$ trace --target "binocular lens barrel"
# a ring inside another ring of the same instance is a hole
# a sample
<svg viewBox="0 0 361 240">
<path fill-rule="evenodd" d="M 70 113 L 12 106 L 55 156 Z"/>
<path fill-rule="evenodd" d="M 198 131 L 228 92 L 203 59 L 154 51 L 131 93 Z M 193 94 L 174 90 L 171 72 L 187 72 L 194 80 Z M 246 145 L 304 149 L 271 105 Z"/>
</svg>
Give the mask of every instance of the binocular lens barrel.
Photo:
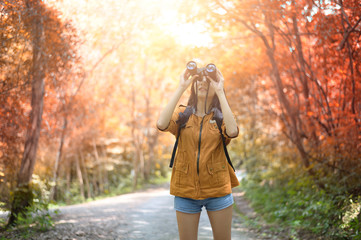
<svg viewBox="0 0 361 240">
<path fill-rule="evenodd" d="M 215 64 L 211 63 L 207 64 L 208 65 L 204 68 L 197 68 L 197 66 L 196 62 L 192 61 L 189 61 L 186 66 L 187 70 L 186 76 L 192 76 L 197 74 L 199 75 L 199 79 L 198 77 L 197 80 L 201 80 L 203 76 L 207 76 L 211 77 L 214 81 L 218 82 L 217 76 L 216 73 L 217 72 Z"/>
<path fill-rule="evenodd" d="M 191 71 L 197 68 L 197 64 L 193 61 L 191 61 L 187 63 L 187 69 Z"/>
<path fill-rule="evenodd" d="M 195 75 L 197 72 L 197 66 L 196 62 L 192 61 L 191 61 L 187 63 L 186 68 L 187 66 L 187 71 L 189 75 Z"/>
<path fill-rule="evenodd" d="M 211 63 L 207 65 L 206 68 L 206 69 L 208 73 L 212 73 L 216 71 L 216 66 L 213 64 Z"/>
<path fill-rule="evenodd" d="M 214 81 L 218 82 L 217 73 L 216 75 L 217 71 L 215 64 L 211 63 L 206 66 L 206 70 L 208 74 Z"/>
</svg>

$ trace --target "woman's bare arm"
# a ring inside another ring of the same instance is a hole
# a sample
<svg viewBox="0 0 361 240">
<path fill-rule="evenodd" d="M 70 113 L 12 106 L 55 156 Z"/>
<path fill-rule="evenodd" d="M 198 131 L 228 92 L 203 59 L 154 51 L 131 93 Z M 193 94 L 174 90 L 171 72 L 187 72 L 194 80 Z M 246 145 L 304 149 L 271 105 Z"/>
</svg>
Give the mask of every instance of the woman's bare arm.
<svg viewBox="0 0 361 240">
<path fill-rule="evenodd" d="M 173 113 L 178 102 L 180 98 L 184 92 L 192 82 L 198 75 L 195 75 L 191 78 L 187 80 L 184 77 L 186 70 L 184 70 L 180 77 L 180 82 L 178 87 L 167 104 L 163 110 L 160 114 L 157 123 L 157 127 L 162 130 L 167 128 L 171 119 Z"/>
<path fill-rule="evenodd" d="M 223 91 L 218 94 L 217 94 L 219 99 L 222 111 L 223 116 L 223 120 L 225 124 L 226 128 L 226 134 L 231 138 L 235 137 L 238 135 L 238 131 L 237 124 L 235 120 L 232 112 L 229 105 L 225 95 Z"/>
<path fill-rule="evenodd" d="M 157 123 L 157 127 L 162 130 L 166 129 L 168 126 L 171 119 L 173 113 L 178 102 L 184 91 L 179 87 L 178 87 L 172 96 L 170 100 L 160 114 Z"/>
<path fill-rule="evenodd" d="M 238 134 L 238 129 L 237 124 L 232 112 L 225 95 L 224 90 L 224 79 L 222 74 L 217 68 L 217 76 L 219 81 L 217 82 L 213 81 L 211 77 L 206 77 L 210 80 L 211 84 L 211 85 L 214 89 L 217 95 L 220 102 L 222 112 L 223 116 L 223 120 L 225 124 L 226 130 L 226 134 L 231 138 L 236 137 Z"/>
</svg>

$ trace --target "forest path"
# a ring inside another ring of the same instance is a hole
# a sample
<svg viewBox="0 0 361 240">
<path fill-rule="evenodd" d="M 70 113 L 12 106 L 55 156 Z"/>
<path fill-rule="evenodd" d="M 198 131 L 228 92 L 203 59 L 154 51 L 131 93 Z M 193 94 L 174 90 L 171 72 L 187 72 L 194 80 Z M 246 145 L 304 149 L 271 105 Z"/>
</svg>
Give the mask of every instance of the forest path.
<svg viewBox="0 0 361 240">
<path fill-rule="evenodd" d="M 92 202 L 69 206 L 59 208 L 60 213 L 55 220 L 55 228 L 47 232 L 34 236 L 37 239 L 72 239 L 125 239 L 168 240 L 179 239 L 175 210 L 173 208 L 173 202 L 174 196 L 169 194 L 169 188 L 164 187 L 160 187 L 103 199 Z M 241 223 L 240 218 L 234 211 L 232 225 L 232 240 L 238 239 L 247 240 L 255 239 Z M 208 239 L 213 239 L 212 232 L 208 217 L 205 209 L 203 207 L 200 220 L 198 238 L 199 240 Z"/>
</svg>

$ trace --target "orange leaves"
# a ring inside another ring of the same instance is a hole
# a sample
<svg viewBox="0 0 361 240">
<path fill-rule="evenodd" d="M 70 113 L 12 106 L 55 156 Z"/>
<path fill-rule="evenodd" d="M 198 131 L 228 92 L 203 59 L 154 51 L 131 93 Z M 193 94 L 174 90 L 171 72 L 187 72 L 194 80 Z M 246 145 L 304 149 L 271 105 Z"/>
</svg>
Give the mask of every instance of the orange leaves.
<svg viewBox="0 0 361 240">
<path fill-rule="evenodd" d="M 337 10 L 341 7 L 331 2 L 322 2 L 317 5 L 308 1 L 297 1 L 297 5 L 292 1 L 263 1 L 261 2 L 244 2 L 246 6 L 242 8 L 228 8 L 229 12 L 222 16 L 226 21 L 223 31 L 227 31 L 226 36 L 232 36 L 233 31 L 238 32 L 239 40 L 235 40 L 232 44 L 243 44 L 240 48 L 234 50 L 232 59 L 237 59 L 226 64 L 231 70 L 236 69 L 236 78 L 240 87 L 249 86 L 244 84 L 244 76 L 250 76 L 254 77 L 258 91 L 256 96 L 260 99 L 262 94 L 269 93 L 269 97 L 265 103 L 265 109 L 271 109 L 282 117 L 293 141 L 299 136 L 311 136 L 323 147 L 318 149 L 314 142 L 306 138 L 303 145 L 298 147 L 335 156 L 346 155 L 351 158 L 357 157 L 358 140 L 357 136 L 361 134 L 360 120 L 361 109 L 356 107 L 360 105 L 360 89 L 361 75 L 355 71 L 361 63 L 359 55 L 360 45 L 351 43 L 358 42 L 360 32 L 353 32 L 349 37 L 349 44 L 348 53 L 344 48 L 341 52 L 336 49 L 343 37 L 343 32 L 356 24 L 359 19 L 359 15 L 354 0 L 344 6 L 346 17 Z M 241 34 L 245 26 L 256 36 L 261 37 L 262 41 L 245 38 Z M 253 50 L 247 61 L 239 61 L 249 49 Z M 265 66 L 265 71 L 261 71 L 254 66 Z M 328 11 L 324 9 L 333 9 L 336 11 Z M 230 53 L 232 48 L 227 48 Z"/>
</svg>

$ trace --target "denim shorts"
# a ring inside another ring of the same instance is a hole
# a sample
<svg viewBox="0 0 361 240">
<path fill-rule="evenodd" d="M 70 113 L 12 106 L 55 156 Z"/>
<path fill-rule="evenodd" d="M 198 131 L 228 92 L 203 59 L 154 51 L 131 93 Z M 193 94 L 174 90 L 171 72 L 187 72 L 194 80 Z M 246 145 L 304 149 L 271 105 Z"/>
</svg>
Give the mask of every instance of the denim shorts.
<svg viewBox="0 0 361 240">
<path fill-rule="evenodd" d="M 232 193 L 228 194 L 228 195 L 220 197 L 208 198 L 201 200 L 197 200 L 189 198 L 185 198 L 176 196 L 174 198 L 174 209 L 181 212 L 188 213 L 198 213 L 202 211 L 202 207 L 205 206 L 206 210 L 209 211 L 215 211 L 223 209 L 228 207 L 232 205 L 234 202 Z"/>
</svg>

